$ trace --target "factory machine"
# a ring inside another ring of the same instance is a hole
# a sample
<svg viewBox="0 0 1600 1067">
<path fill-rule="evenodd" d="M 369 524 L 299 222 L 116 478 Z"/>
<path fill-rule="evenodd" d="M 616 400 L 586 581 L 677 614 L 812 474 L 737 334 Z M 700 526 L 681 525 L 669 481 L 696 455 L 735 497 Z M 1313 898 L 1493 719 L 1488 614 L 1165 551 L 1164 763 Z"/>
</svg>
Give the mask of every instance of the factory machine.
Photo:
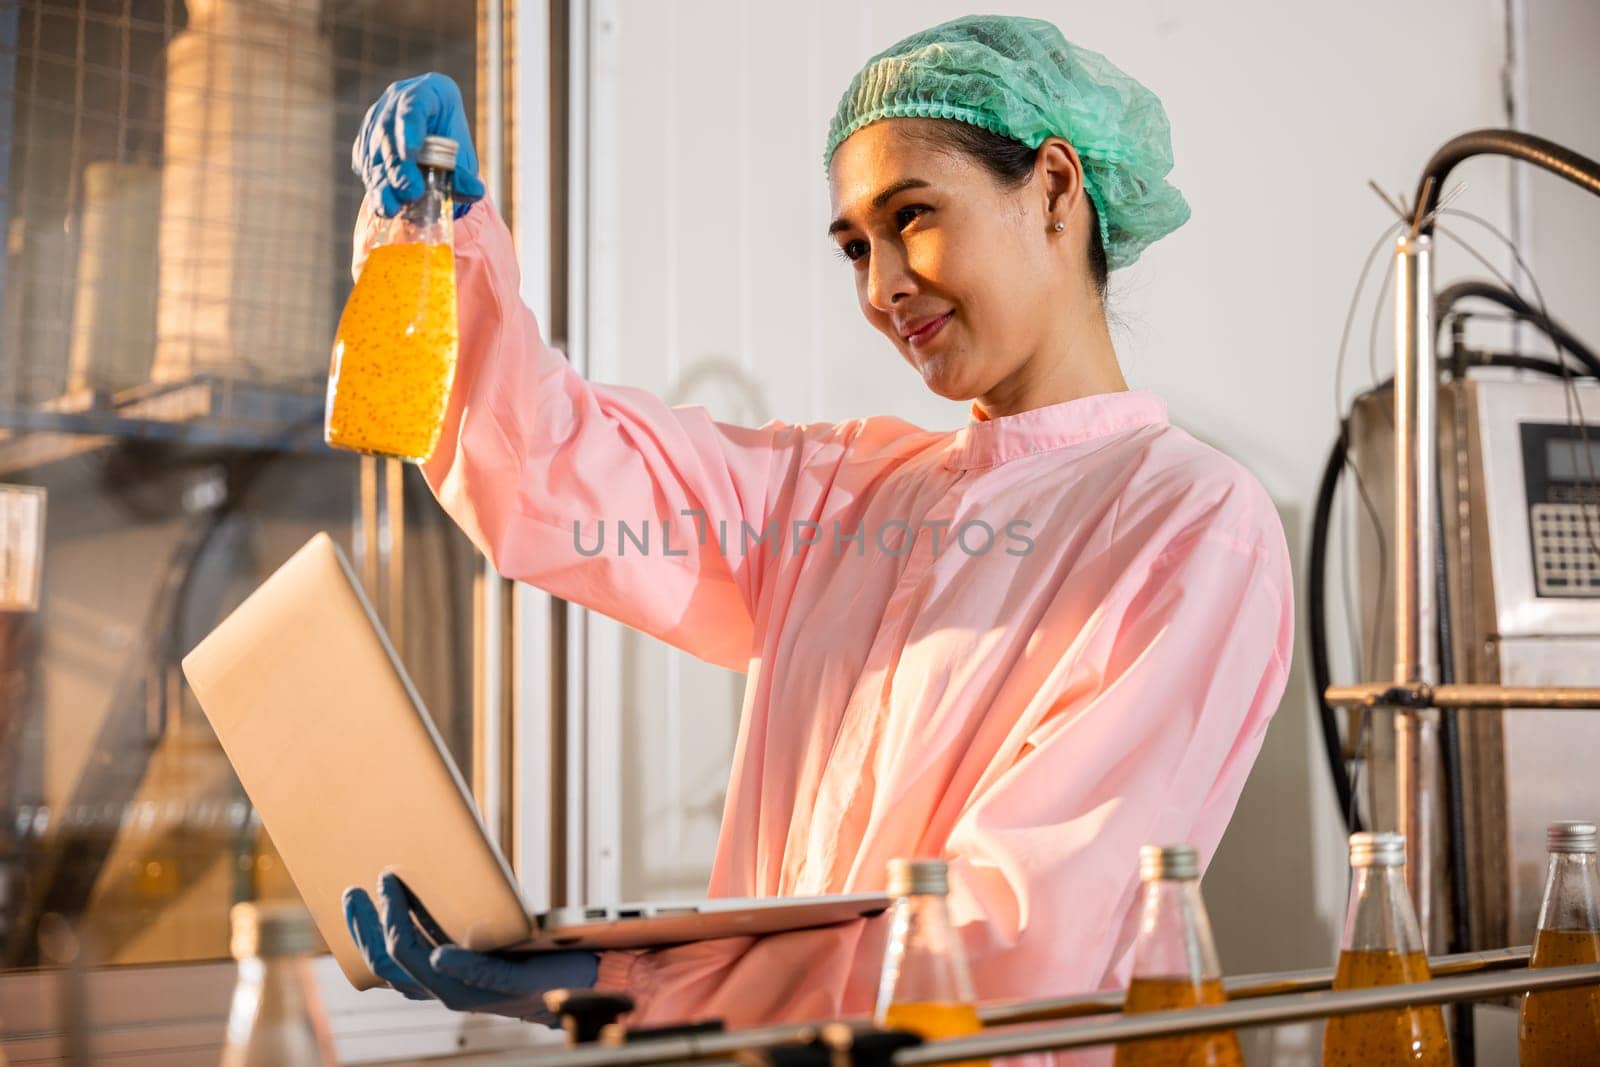
<svg viewBox="0 0 1600 1067">
<path fill-rule="evenodd" d="M 1476 154 L 1496 154 L 1533 164 L 1600 194 L 1600 173 L 1593 162 L 1550 142 L 1508 130 L 1462 134 L 1429 161 L 1415 204 L 1404 216 L 1395 255 L 1396 375 L 1356 399 L 1323 475 L 1312 555 L 1311 633 L 1330 767 L 1350 828 L 1397 829 L 1407 834 L 1409 884 L 1429 947 L 1462 951 L 1528 944 L 1533 938 L 1546 871 L 1545 827 L 1558 819 L 1592 818 L 1600 808 L 1600 778 L 1592 766 L 1600 745 L 1600 502 L 1600 358 L 1552 316 L 1535 284 L 1530 299 L 1505 279 L 1459 282 L 1436 290 L 1430 266 L 1444 179 L 1455 165 Z M 1345 476 L 1356 482 L 1362 660 L 1364 685 L 1329 686 L 1325 586 L 1332 500 Z M 1469 343 L 1469 324 L 1488 310 L 1555 355 L 1485 350 Z M 1457 1016 L 1457 1049 L 1473 1047 L 1473 1015 Z M 1489 1025 L 1515 1029 L 1508 1000 Z"/>
</svg>

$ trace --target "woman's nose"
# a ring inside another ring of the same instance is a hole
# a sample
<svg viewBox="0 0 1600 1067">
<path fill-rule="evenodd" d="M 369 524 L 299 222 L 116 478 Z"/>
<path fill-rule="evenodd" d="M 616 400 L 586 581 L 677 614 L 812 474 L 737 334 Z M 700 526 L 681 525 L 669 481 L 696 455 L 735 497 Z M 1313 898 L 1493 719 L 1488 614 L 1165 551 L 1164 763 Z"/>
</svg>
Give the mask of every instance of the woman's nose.
<svg viewBox="0 0 1600 1067">
<path fill-rule="evenodd" d="M 905 257 L 898 248 L 872 249 L 867 272 L 868 301 L 875 309 L 888 313 L 900 299 L 914 292 L 915 285 L 909 271 Z"/>
</svg>

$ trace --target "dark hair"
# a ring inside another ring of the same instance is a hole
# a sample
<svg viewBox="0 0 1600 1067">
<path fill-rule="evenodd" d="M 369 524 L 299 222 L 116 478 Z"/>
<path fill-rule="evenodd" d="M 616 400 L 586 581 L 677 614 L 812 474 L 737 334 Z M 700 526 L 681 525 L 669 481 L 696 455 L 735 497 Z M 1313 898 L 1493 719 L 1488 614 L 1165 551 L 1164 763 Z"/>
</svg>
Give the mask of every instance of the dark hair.
<svg viewBox="0 0 1600 1067">
<path fill-rule="evenodd" d="M 970 123 L 954 120 L 936 120 L 915 134 L 933 146 L 961 153 L 985 168 L 1004 189 L 1015 189 L 1031 175 L 1038 151 L 1012 138 Z M 1090 220 L 1089 265 L 1098 294 L 1104 299 L 1107 290 L 1109 271 L 1094 203 L 1088 200 Z"/>
</svg>

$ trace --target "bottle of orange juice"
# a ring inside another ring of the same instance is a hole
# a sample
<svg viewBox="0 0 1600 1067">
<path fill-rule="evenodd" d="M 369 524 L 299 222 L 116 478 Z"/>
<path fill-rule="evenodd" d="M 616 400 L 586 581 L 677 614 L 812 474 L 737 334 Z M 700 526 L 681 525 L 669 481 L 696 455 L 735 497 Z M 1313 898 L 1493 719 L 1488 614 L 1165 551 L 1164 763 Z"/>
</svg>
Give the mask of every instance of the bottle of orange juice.
<svg viewBox="0 0 1600 1067">
<path fill-rule="evenodd" d="M 1404 877 L 1405 836 L 1395 833 L 1358 833 L 1350 836 L 1351 890 L 1341 951 L 1333 983 L 1334 990 L 1428 981 L 1430 973 L 1419 928 Z M 1394 1065 L 1425 1067 L 1450 1067 L 1453 1061 L 1442 1008 L 1437 1003 L 1330 1017 L 1325 1030 L 1323 1057 L 1324 1067 L 1390 1067 Z"/>
<path fill-rule="evenodd" d="M 372 239 L 372 246 L 338 324 L 329 372 L 325 441 L 337 447 L 420 462 L 436 447 L 455 372 L 458 339 L 452 231 L 453 213 L 452 177 L 458 146 L 452 138 L 427 136 L 416 157 L 424 180 L 424 193 L 391 219 L 382 220 Z"/>
<path fill-rule="evenodd" d="M 890 916 L 890 928 L 874 1021 L 884 1028 L 910 1031 L 931 1040 L 974 1034 L 981 1030 L 974 993 L 962 945 L 951 922 L 947 905 L 948 873 L 945 861 L 896 859 L 889 862 L 888 891 L 894 901 Z"/>
<path fill-rule="evenodd" d="M 1192 845 L 1145 846 L 1140 853 L 1141 896 L 1132 977 L 1123 1009 L 1129 1013 L 1170 1010 L 1225 1003 L 1220 967 L 1206 910 L 1200 895 L 1198 855 Z M 1232 1031 L 1217 1031 L 1123 1043 L 1116 1048 L 1115 1067 L 1242 1067 L 1244 1061 L 1238 1040 Z"/>
<path fill-rule="evenodd" d="M 1557 822 L 1548 827 L 1547 839 L 1550 856 L 1544 896 L 1530 962 L 1530 967 L 1551 967 L 1600 962 L 1600 877 L 1595 856 L 1600 845 L 1600 831 L 1592 822 Z M 1600 988 L 1589 986 L 1524 995 L 1519 1028 L 1520 1063 L 1525 1067 L 1593 1067 L 1600 1064 Z"/>
</svg>

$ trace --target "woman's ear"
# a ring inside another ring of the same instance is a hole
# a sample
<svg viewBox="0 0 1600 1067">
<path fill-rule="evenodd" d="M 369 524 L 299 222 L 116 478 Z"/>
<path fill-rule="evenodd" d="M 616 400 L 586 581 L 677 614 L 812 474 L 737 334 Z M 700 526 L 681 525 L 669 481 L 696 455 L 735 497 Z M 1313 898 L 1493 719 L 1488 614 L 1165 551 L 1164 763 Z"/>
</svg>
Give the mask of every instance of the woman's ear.
<svg viewBox="0 0 1600 1067">
<path fill-rule="evenodd" d="M 1072 226 L 1071 217 L 1078 213 L 1083 196 L 1083 172 L 1081 160 L 1073 147 L 1064 138 L 1052 137 L 1041 144 L 1036 155 L 1036 170 L 1046 196 L 1045 210 L 1048 222 L 1052 224 L 1058 220 Z"/>
</svg>

